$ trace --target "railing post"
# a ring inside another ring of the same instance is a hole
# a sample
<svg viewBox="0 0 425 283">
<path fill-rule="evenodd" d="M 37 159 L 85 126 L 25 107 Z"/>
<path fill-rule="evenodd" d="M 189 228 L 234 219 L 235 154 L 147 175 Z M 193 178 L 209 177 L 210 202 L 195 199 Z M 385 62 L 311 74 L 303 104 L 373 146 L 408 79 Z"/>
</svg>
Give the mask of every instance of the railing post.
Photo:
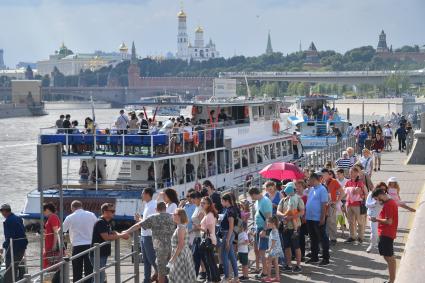
<svg viewBox="0 0 425 283">
<path fill-rule="evenodd" d="M 93 272 L 95 273 L 94 278 L 94 283 L 100 283 L 100 251 L 99 244 L 97 243 L 94 244 L 95 248 L 94 253 Z"/>
<path fill-rule="evenodd" d="M 151 157 L 154 157 L 154 148 L 153 139 L 153 135 L 150 135 L 151 145 Z"/>
<path fill-rule="evenodd" d="M 116 283 L 120 283 L 121 281 L 121 270 L 120 251 L 120 241 L 121 240 L 117 239 L 114 241 L 115 255 L 114 253 L 115 263 L 115 281 Z"/>
<path fill-rule="evenodd" d="M 64 257 L 63 274 L 63 283 L 69 283 L 70 281 L 70 258 L 68 257 Z"/>
<path fill-rule="evenodd" d="M 140 255 L 139 253 L 140 247 L 139 249 L 140 242 L 139 235 L 138 231 L 134 231 L 136 232 L 133 232 L 133 237 L 134 257 L 133 255 L 134 261 L 134 283 L 139 283 L 140 279 L 139 270 Z"/>
</svg>

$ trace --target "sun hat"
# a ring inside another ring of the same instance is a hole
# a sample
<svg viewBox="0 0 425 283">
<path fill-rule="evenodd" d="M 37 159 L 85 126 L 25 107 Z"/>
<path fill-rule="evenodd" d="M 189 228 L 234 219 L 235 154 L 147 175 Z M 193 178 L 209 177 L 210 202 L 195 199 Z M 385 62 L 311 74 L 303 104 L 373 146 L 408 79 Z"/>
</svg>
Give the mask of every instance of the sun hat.
<svg viewBox="0 0 425 283">
<path fill-rule="evenodd" d="M 290 183 L 287 183 L 285 187 L 284 192 L 286 195 L 293 194 L 295 191 L 295 186 L 293 182 L 288 182 Z"/>
<path fill-rule="evenodd" d="M 397 183 L 398 181 L 396 177 L 390 177 L 387 181 L 387 183 Z"/>
</svg>

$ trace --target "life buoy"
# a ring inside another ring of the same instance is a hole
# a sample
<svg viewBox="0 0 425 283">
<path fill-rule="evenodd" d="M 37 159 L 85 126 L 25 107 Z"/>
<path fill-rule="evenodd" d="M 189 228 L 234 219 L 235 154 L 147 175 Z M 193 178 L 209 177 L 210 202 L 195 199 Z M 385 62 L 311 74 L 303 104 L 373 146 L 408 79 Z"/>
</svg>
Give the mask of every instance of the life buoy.
<svg viewBox="0 0 425 283">
<path fill-rule="evenodd" d="M 249 107 L 247 106 L 244 107 L 244 112 L 245 118 L 249 117 Z"/>
<path fill-rule="evenodd" d="M 273 120 L 272 123 L 272 132 L 275 133 L 276 133 L 276 123 L 275 122 L 277 121 Z"/>
<path fill-rule="evenodd" d="M 279 134 L 280 132 L 280 124 L 278 120 L 275 120 L 276 124 L 276 133 Z"/>
<path fill-rule="evenodd" d="M 192 114 L 191 112 L 192 116 L 193 118 L 197 113 L 197 107 L 196 106 L 192 106 Z"/>
</svg>

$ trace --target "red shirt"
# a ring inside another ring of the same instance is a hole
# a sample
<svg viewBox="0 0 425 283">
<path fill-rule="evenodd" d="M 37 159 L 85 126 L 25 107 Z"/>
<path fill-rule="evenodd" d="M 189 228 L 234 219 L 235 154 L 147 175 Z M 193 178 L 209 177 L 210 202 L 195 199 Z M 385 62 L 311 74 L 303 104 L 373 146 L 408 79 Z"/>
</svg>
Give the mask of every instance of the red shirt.
<svg viewBox="0 0 425 283">
<path fill-rule="evenodd" d="M 46 222 L 44 227 L 45 231 L 44 230 L 45 236 L 45 241 L 44 245 L 45 245 L 44 249 L 47 251 L 50 251 L 53 247 L 54 238 L 54 234 L 53 227 L 55 227 L 59 228 L 60 226 L 60 222 L 59 217 L 55 214 L 50 214 Z"/>
<path fill-rule="evenodd" d="M 380 213 L 379 218 L 382 219 L 392 219 L 392 224 L 390 225 L 386 224 L 378 223 L 378 235 L 381 236 L 385 236 L 394 239 L 396 238 L 396 234 L 398 225 L 398 206 L 396 202 L 392 199 L 390 199 L 383 204 L 383 207 Z"/>
<path fill-rule="evenodd" d="M 328 191 L 331 196 L 331 201 L 334 202 L 336 201 L 337 197 L 337 192 L 340 188 L 341 187 L 339 183 L 336 179 L 332 178 L 326 183 L 328 190 Z"/>
</svg>

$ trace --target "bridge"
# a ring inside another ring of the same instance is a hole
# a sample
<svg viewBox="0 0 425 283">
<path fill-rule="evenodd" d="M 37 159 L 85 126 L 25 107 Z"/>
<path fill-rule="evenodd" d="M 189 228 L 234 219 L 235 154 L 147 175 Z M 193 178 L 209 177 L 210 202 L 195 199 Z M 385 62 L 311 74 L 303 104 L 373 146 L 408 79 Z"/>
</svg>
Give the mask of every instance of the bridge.
<svg viewBox="0 0 425 283">
<path fill-rule="evenodd" d="M 425 84 L 425 69 L 419 70 L 403 70 L 381 71 L 358 71 L 314 72 L 223 72 L 219 73 L 219 78 L 224 78 L 244 80 L 245 78 L 248 80 L 271 81 L 304 82 L 339 84 L 369 84 L 376 85 L 383 84 L 385 80 L 392 75 L 399 75 L 408 78 L 410 83 L 417 84 Z"/>
</svg>

